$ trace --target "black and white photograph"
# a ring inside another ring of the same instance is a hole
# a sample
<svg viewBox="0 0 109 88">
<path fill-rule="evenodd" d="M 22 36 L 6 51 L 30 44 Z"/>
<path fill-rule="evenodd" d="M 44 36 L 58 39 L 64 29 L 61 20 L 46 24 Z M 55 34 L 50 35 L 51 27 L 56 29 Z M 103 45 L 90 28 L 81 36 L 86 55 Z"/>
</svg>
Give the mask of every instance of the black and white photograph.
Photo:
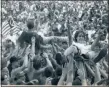
<svg viewBox="0 0 109 88">
<path fill-rule="evenodd" d="M 108 42 L 109 38 L 108 35 L 109 31 L 108 26 L 109 26 L 108 13 L 109 9 L 108 4 L 108 0 L 89 0 L 78 1 L 80 0 L 74 1 L 60 1 L 50 0 L 46 1 L 40 0 L 1 0 L 1 50 L 1 60 L 0 58 L 1 64 L 1 86 L 51 86 L 55 87 L 60 86 L 64 87 L 68 86 L 73 87 L 90 87 L 88 86 L 97 87 L 109 87 L 109 66 L 108 61 L 109 63 L 108 54 Z"/>
</svg>

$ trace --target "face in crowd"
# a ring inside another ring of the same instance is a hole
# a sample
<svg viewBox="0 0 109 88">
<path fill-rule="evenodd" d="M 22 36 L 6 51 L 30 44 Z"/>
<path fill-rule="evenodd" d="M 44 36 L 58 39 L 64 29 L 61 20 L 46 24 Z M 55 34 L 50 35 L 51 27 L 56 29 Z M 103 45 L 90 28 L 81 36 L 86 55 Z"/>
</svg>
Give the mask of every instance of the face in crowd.
<svg viewBox="0 0 109 88">
<path fill-rule="evenodd" d="M 84 32 L 82 31 L 77 31 L 75 34 L 75 42 L 80 43 L 81 43 L 85 44 L 86 42 L 86 37 Z"/>
</svg>

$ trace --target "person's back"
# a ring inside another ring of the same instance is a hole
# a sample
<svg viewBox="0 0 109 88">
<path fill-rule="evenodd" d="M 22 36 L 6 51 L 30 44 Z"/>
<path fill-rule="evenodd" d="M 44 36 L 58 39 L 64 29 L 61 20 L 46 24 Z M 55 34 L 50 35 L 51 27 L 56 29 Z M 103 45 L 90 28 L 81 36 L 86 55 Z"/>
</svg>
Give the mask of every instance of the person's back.
<svg viewBox="0 0 109 88">
<path fill-rule="evenodd" d="M 21 47 L 23 47 L 24 43 L 25 42 L 29 44 L 31 44 L 31 38 L 34 36 L 36 40 L 35 45 L 35 49 L 38 50 L 40 49 L 40 44 L 43 40 L 41 36 L 40 36 L 35 32 L 34 31 L 34 22 L 31 20 L 27 22 L 28 31 L 23 31 L 19 38 L 18 37 L 18 42 L 19 42 Z"/>
</svg>

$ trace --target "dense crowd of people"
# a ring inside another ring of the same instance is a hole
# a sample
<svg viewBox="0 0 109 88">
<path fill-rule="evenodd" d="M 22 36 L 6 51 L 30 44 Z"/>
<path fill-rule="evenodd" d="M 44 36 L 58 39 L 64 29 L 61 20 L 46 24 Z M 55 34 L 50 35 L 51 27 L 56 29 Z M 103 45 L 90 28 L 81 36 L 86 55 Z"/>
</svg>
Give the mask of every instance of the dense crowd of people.
<svg viewBox="0 0 109 88">
<path fill-rule="evenodd" d="M 6 0 L 2 1 L 2 25 L 4 28 L 3 24 L 9 23 L 10 30 L 9 33 L 4 35 L 2 31 L 2 53 L 1 58 L 1 85 L 32 85 L 59 86 L 108 86 L 109 84 L 108 73 L 109 75 L 108 58 L 108 20 L 108 5 L 107 1 L 50 1 L 16 1 L 12 0 L 10 1 Z M 5 25 L 4 32 L 7 28 Z M 15 26 L 18 29 L 14 29 Z M 16 32 L 14 31 L 19 30 Z"/>
</svg>

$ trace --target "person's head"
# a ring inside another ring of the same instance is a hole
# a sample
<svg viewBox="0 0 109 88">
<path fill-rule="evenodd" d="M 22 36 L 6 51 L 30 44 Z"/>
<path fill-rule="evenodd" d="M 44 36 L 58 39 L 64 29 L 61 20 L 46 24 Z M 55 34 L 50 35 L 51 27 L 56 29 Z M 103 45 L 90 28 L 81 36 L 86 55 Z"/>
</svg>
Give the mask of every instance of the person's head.
<svg viewBox="0 0 109 88">
<path fill-rule="evenodd" d="M 104 25 L 108 27 L 108 22 L 109 24 L 108 19 L 108 14 L 104 14 L 102 17 L 102 25 Z"/>
<path fill-rule="evenodd" d="M 102 47 L 100 43 L 97 43 L 97 44 L 94 49 L 94 51 L 99 52 L 101 48 Z"/>
<path fill-rule="evenodd" d="M 14 43 L 9 39 L 7 39 L 5 43 L 6 43 L 5 49 L 7 50 L 11 48 L 11 46 L 14 50 L 15 46 Z"/>
<path fill-rule="evenodd" d="M 72 85 L 82 85 L 82 84 L 81 80 L 77 77 L 73 82 Z"/>
<path fill-rule="evenodd" d="M 35 70 L 38 70 L 41 66 L 41 59 L 37 57 L 35 57 L 35 59 L 33 61 L 33 66 Z"/>
<path fill-rule="evenodd" d="M 74 38 L 75 42 L 82 43 L 86 42 L 86 36 L 85 32 L 81 31 L 76 31 Z"/>
<path fill-rule="evenodd" d="M 63 57 L 62 57 L 61 53 L 57 53 L 55 58 L 56 62 L 60 65 L 62 65 L 62 61 Z"/>
<path fill-rule="evenodd" d="M 103 31 L 102 37 L 100 37 L 100 40 L 103 41 L 107 38 L 106 37 L 107 31 Z"/>
<path fill-rule="evenodd" d="M 1 69 L 5 68 L 6 66 L 7 68 L 7 59 L 3 57 L 2 59 L 1 57 Z"/>
<path fill-rule="evenodd" d="M 34 27 L 34 21 L 32 19 L 28 19 L 27 24 L 28 30 L 32 30 Z"/>
<path fill-rule="evenodd" d="M 20 65 L 19 60 L 22 58 L 18 57 L 13 56 L 13 57 L 10 58 L 10 62 L 12 65 L 12 69 L 18 68 Z"/>
<path fill-rule="evenodd" d="M 67 42 L 62 42 L 62 47 L 65 49 L 67 49 L 68 45 Z"/>
<path fill-rule="evenodd" d="M 65 64 L 67 60 L 64 55 L 60 52 L 59 51 L 56 55 L 55 59 L 58 64 L 60 65 L 64 65 Z"/>
<path fill-rule="evenodd" d="M 51 82 L 52 85 L 57 85 L 59 81 L 60 78 L 53 78 Z"/>
<path fill-rule="evenodd" d="M 6 85 L 9 84 L 9 74 L 8 67 L 7 69 L 6 67 L 2 69 L 1 72 L 1 83 L 2 85 Z"/>
<path fill-rule="evenodd" d="M 18 85 L 23 85 L 25 82 L 26 77 L 25 79 L 25 74 L 22 70 L 22 72 L 17 73 L 14 79 L 15 83 Z"/>
<path fill-rule="evenodd" d="M 55 71 L 56 71 L 56 75 L 57 77 L 62 75 L 62 68 L 61 67 L 57 67 Z"/>
<path fill-rule="evenodd" d="M 46 67 L 45 71 L 44 72 L 44 76 L 47 77 L 47 78 L 52 76 L 53 72 L 53 68 L 51 67 Z"/>
</svg>

